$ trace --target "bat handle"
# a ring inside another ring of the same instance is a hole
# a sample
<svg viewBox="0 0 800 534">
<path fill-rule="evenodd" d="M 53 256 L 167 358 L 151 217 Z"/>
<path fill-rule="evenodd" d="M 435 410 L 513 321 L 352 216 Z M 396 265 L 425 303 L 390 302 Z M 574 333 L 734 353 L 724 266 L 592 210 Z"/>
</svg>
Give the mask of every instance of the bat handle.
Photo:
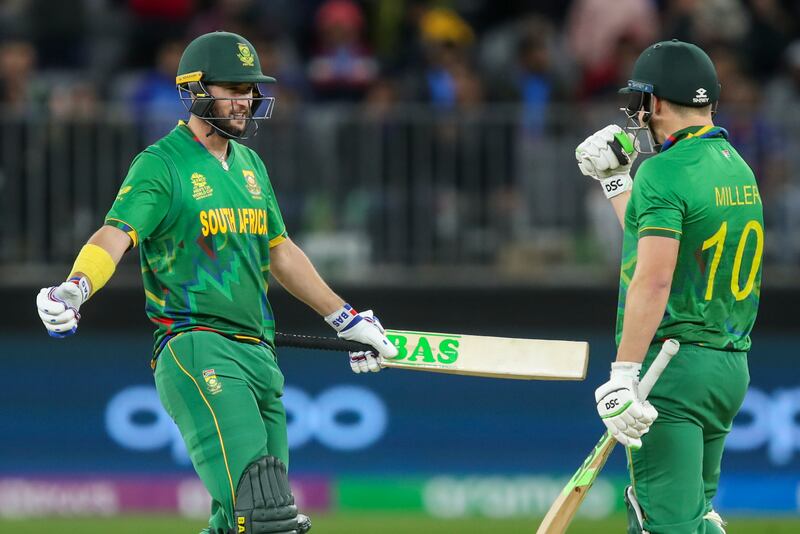
<svg viewBox="0 0 800 534">
<path fill-rule="evenodd" d="M 353 341 L 345 340 L 338 338 L 291 334 L 275 332 L 275 344 L 279 347 L 291 347 L 345 352 L 376 351 L 372 346 Z"/>
<path fill-rule="evenodd" d="M 663 344 L 661 349 L 641 381 L 638 388 L 640 398 L 644 400 L 648 397 L 654 385 L 659 378 L 670 361 L 676 355 L 680 348 L 679 342 L 673 339 L 668 339 Z"/>
</svg>

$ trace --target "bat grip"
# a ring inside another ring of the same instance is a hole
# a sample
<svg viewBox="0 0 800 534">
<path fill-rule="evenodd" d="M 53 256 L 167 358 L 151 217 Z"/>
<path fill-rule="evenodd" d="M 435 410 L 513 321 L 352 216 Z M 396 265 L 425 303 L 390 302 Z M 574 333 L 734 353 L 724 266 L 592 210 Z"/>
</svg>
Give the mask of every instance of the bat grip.
<svg viewBox="0 0 800 534">
<path fill-rule="evenodd" d="M 274 339 L 277 347 L 291 347 L 311 349 L 347 352 L 371 351 L 376 352 L 375 348 L 369 345 L 353 341 L 344 340 L 339 338 L 291 334 L 276 332 Z"/>
<path fill-rule="evenodd" d="M 616 134 L 613 140 L 608 143 L 609 147 L 614 154 L 617 158 L 620 165 L 628 165 L 631 161 L 630 157 L 625 151 L 623 147 L 621 142 L 617 136 L 621 134 Z M 625 135 L 624 133 L 620 135 Z"/>
<path fill-rule="evenodd" d="M 680 347 L 679 342 L 673 339 L 668 339 L 663 344 L 661 349 L 645 375 L 640 382 L 638 389 L 640 399 L 645 400 L 649 395 L 654 385 L 661 375 L 671 360 L 677 353 Z"/>
</svg>

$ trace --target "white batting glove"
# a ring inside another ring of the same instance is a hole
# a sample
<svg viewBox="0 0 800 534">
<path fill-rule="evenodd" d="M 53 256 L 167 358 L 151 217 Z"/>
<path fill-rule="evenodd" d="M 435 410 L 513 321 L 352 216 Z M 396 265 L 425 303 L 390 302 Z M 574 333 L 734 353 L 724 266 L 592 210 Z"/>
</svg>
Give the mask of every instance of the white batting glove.
<svg viewBox="0 0 800 534">
<path fill-rule="evenodd" d="M 623 131 L 618 125 L 609 125 L 590 136 L 577 147 L 575 153 L 579 168 L 584 175 L 589 176 L 599 181 L 607 198 L 611 198 L 632 189 L 632 179 L 630 175 L 630 169 L 638 154 L 638 143 L 633 135 Z"/>
<path fill-rule="evenodd" d="M 378 372 L 382 369 L 380 363 L 381 358 L 371 351 L 363 351 L 361 352 L 350 352 L 349 357 L 350 365 L 353 372 L 357 374 L 361 373 Z"/>
<path fill-rule="evenodd" d="M 649 402 L 640 400 L 638 393 L 638 379 L 642 364 L 629 362 L 614 362 L 611 366 L 611 373 L 610 380 L 598 388 L 595 392 L 598 413 L 612 436 L 623 445 L 638 449 L 642 446 L 641 437 L 648 432 L 651 425 L 658 415 L 656 410 Z"/>
<path fill-rule="evenodd" d="M 81 305 L 89 297 L 89 288 L 85 279 L 81 279 L 76 282 L 68 281 L 59 285 L 41 289 L 37 296 L 37 306 L 39 315 L 50 336 L 57 338 L 64 338 L 76 332 L 80 318 L 79 309 Z"/>
<path fill-rule="evenodd" d="M 391 358 L 398 354 L 398 350 L 386 337 L 380 323 L 373 315 L 371 310 L 361 313 L 356 312 L 349 304 L 344 304 L 342 308 L 325 317 L 325 321 L 336 330 L 340 338 L 370 345 L 376 349 L 380 357 Z"/>
<path fill-rule="evenodd" d="M 354 373 L 378 372 L 382 369 L 381 364 L 381 357 L 372 351 L 349 352 L 349 359 L 351 368 Z M 374 316 L 372 310 L 366 310 L 360 314 L 364 320 L 371 321 L 384 334 L 384 330 L 378 318 Z"/>
</svg>

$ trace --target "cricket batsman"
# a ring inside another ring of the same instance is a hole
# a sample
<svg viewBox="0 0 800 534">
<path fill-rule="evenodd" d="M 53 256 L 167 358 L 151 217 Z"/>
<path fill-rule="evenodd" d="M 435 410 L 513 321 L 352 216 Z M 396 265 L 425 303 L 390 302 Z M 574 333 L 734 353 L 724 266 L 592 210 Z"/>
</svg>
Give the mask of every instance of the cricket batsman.
<svg viewBox="0 0 800 534">
<path fill-rule="evenodd" d="M 76 333 L 82 305 L 106 284 L 126 250 L 139 246 L 147 315 L 156 327 L 152 368 L 161 403 L 179 427 L 194 467 L 213 499 L 207 534 L 303 533 L 310 529 L 310 520 L 297 511 L 287 478 L 288 454 L 286 415 L 281 399 L 285 380 L 278 366 L 274 343 L 275 322 L 267 294 L 269 274 L 293 295 L 321 314 L 342 338 L 372 345 L 376 351 L 350 354 L 353 371 L 379 371 L 379 358 L 397 355 L 372 312 L 357 313 L 326 285 L 301 249 L 288 236 L 264 163 L 254 151 L 237 142 L 255 134 L 260 122 L 269 118 L 275 100 L 265 95 L 260 85 L 276 82 L 262 73 L 258 56 L 250 41 L 234 33 L 214 32 L 199 36 L 184 49 L 176 79 L 179 96 L 191 117 L 136 156 L 103 225 L 80 251 L 66 282 L 40 290 L 37 299 L 38 312 L 50 336 L 61 337 Z"/>
<path fill-rule="evenodd" d="M 724 522 L 711 506 L 719 481 L 724 442 L 745 395 L 749 380 L 747 357 L 759 301 L 764 240 L 762 204 L 754 173 L 729 142 L 726 130 L 714 125 L 712 119 L 721 90 L 713 63 L 703 50 L 692 44 L 673 40 L 653 44 L 637 58 L 629 84 L 619 92 L 627 94 L 628 132 L 613 124 L 593 134 L 577 147 L 576 156 L 581 172 L 600 181 L 624 229 L 617 325 L 617 357 L 611 367 L 610 380 L 595 390 L 598 413 L 612 435 L 627 448 L 631 482 L 625 493 L 629 533 L 724 533 Z M 638 379 L 658 353 L 660 342 L 670 337 L 680 342 L 682 348 L 655 385 L 647 401 L 638 397 Z M 633 182 L 629 173 L 634 158 L 650 144 L 656 154 L 642 163 Z"/>
</svg>

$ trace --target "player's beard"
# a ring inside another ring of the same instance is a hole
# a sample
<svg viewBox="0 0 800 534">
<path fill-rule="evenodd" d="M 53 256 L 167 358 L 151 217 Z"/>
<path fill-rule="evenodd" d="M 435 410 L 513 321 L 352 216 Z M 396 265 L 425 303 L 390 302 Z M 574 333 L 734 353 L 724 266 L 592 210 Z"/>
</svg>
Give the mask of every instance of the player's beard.
<svg viewBox="0 0 800 534">
<path fill-rule="evenodd" d="M 210 122 L 230 138 L 239 138 L 245 133 L 250 117 L 249 112 L 243 112 L 240 117 L 233 118 L 232 105 L 230 101 L 216 101 L 211 111 Z"/>
</svg>

